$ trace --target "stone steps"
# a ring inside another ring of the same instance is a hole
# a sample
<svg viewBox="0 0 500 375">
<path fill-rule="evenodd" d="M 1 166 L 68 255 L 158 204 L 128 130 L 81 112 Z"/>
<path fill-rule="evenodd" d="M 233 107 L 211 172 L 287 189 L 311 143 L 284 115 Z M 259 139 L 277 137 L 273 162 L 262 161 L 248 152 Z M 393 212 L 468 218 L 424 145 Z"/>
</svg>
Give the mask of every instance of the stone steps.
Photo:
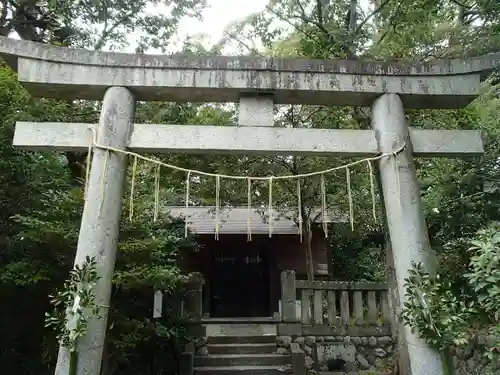
<svg viewBox="0 0 500 375">
<path fill-rule="evenodd" d="M 207 346 L 209 354 L 268 354 L 276 352 L 276 343 L 234 343 L 232 344 L 208 344 Z"/>
<path fill-rule="evenodd" d="M 217 336 L 208 336 L 208 344 L 268 344 L 272 344 L 276 345 L 276 335 L 243 336 L 233 336 L 219 335 Z"/>
<path fill-rule="evenodd" d="M 287 372 L 283 370 L 282 366 L 223 366 L 221 367 L 211 366 L 209 367 L 196 367 L 194 370 L 194 375 L 283 375 Z"/>
<path fill-rule="evenodd" d="M 245 324 L 236 324 L 232 322 L 221 326 L 212 325 L 206 341 L 206 348 L 209 355 L 197 355 L 194 359 L 194 375 L 283 375 L 289 373 L 291 360 L 290 355 L 277 354 L 275 327 L 268 324 L 251 323 Z"/>
<path fill-rule="evenodd" d="M 216 355 L 209 352 L 209 356 L 196 356 L 194 359 L 194 367 L 219 367 L 226 366 L 230 367 L 239 366 L 277 366 L 289 364 L 289 356 L 276 354 L 240 354 L 242 353 L 234 354 L 220 354 Z"/>
</svg>

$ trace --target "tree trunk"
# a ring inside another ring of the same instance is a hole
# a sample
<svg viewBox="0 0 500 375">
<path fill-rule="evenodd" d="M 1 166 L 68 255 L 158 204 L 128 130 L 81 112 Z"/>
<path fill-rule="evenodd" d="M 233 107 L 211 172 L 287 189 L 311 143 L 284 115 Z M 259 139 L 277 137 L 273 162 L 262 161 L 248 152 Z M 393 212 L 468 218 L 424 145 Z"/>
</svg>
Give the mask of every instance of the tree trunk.
<svg viewBox="0 0 500 375">
<path fill-rule="evenodd" d="M 312 246 L 312 238 L 313 234 L 312 233 L 311 222 L 309 218 L 305 218 L 304 223 L 305 223 L 304 232 L 304 244 L 306 260 L 306 269 L 308 281 L 314 281 L 314 266 Z"/>
</svg>

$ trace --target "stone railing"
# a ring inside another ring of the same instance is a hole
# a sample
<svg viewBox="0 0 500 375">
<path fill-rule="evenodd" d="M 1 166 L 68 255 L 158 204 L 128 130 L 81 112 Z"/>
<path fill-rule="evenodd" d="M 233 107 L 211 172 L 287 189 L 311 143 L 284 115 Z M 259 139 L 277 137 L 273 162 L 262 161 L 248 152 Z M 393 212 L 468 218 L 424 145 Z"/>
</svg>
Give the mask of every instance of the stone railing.
<svg viewBox="0 0 500 375">
<path fill-rule="evenodd" d="M 296 367 L 302 364 L 307 368 L 313 368 L 318 371 L 353 371 L 360 369 L 376 372 L 390 370 L 393 362 L 395 338 L 391 337 L 391 329 L 388 300 L 387 284 L 359 282 L 350 283 L 331 281 L 308 281 L 296 280 L 295 271 L 283 271 L 281 277 L 281 287 L 282 291 L 277 341 L 277 353 L 295 355 Z M 339 367 L 330 369 L 329 360 L 344 360 Z"/>
<path fill-rule="evenodd" d="M 382 336 L 391 335 L 387 285 L 378 283 L 356 282 L 352 283 L 331 281 L 308 281 L 296 280 L 294 271 L 283 271 L 281 278 L 282 301 L 281 306 L 281 323 L 279 327 L 280 334 L 286 335 L 323 336 Z"/>
</svg>

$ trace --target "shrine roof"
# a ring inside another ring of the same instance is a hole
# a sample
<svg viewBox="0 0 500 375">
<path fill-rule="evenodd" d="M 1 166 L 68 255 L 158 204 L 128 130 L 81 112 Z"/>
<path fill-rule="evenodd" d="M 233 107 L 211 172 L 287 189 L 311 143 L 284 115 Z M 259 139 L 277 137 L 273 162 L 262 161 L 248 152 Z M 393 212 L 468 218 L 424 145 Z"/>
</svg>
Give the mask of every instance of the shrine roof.
<svg viewBox="0 0 500 375">
<path fill-rule="evenodd" d="M 179 206 L 170 206 L 164 208 L 172 217 L 181 218 L 185 217 L 187 211 L 188 219 L 188 227 L 194 232 L 198 234 L 213 234 L 215 230 L 216 219 L 214 207 L 189 207 L 187 208 Z M 248 212 L 246 207 L 233 207 L 231 208 L 221 208 L 221 221 L 219 233 L 223 234 L 247 234 L 247 226 Z M 275 209 L 273 212 L 273 234 L 280 235 L 278 234 L 297 235 L 297 226 L 293 219 L 297 213 L 291 210 L 286 212 L 279 211 Z M 266 209 L 259 210 L 254 208 L 251 212 L 251 232 L 256 235 L 269 233 L 269 226 L 265 218 L 268 214 Z M 348 221 L 348 217 L 334 210 L 328 210 L 328 222 L 333 223 L 344 223 Z M 316 223 L 321 223 L 321 209 L 315 210 L 317 217 Z"/>
</svg>

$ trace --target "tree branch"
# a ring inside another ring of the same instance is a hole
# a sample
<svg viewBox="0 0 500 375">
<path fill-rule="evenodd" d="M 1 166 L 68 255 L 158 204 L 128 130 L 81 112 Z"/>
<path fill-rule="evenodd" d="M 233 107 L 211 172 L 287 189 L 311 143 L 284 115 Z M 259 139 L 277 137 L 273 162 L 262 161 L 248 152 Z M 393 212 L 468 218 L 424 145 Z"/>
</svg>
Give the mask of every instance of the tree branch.
<svg viewBox="0 0 500 375">
<path fill-rule="evenodd" d="M 391 0 L 385 0 L 375 9 L 362 21 L 361 21 L 354 32 L 355 35 L 359 33 L 365 24 L 373 17 L 382 11 L 389 2 Z"/>
<path fill-rule="evenodd" d="M 323 25 L 323 7 L 322 0 L 316 0 L 316 15 L 318 19 L 318 23 L 322 25 Z"/>
<path fill-rule="evenodd" d="M 107 23 L 108 17 L 106 13 L 105 23 L 103 31 L 101 35 L 94 48 L 95 51 L 99 50 L 103 47 L 107 40 L 106 40 L 111 33 L 121 24 L 132 17 L 134 15 L 132 14 L 127 14 L 122 17 L 115 22 L 109 29 L 105 29 L 107 28 Z"/>
<path fill-rule="evenodd" d="M 286 22 L 287 23 L 291 26 L 297 31 L 303 34 L 303 35 L 317 43 L 321 43 L 320 42 L 315 36 L 310 33 L 307 32 L 301 28 L 297 25 L 293 23 L 286 17 L 285 17 L 274 10 L 269 6 L 267 4 L 265 8 L 267 10 L 276 16 L 282 21 Z M 312 23 L 311 22 L 311 20 L 307 21 L 304 22 Z"/>
<path fill-rule="evenodd" d="M 396 18 L 400 11 L 403 4 L 403 1 L 401 1 L 397 6 L 394 12 L 391 16 L 389 20 L 389 25 L 395 33 L 396 29 L 396 25 L 394 23 Z M 389 27 L 387 27 L 386 30 L 379 39 L 376 44 L 378 45 L 379 44 L 386 38 L 389 33 Z"/>
<path fill-rule="evenodd" d="M 468 5 L 458 1 L 459 0 L 451 0 L 449 1 L 460 7 L 467 9 L 471 9 L 475 6 L 473 5 Z"/>
<path fill-rule="evenodd" d="M 248 50 L 252 53 L 256 55 L 261 57 L 265 57 L 264 55 L 254 48 L 249 46 L 244 42 L 231 33 L 227 31 L 224 31 L 225 36 L 226 35 L 237 42 Z"/>
</svg>

